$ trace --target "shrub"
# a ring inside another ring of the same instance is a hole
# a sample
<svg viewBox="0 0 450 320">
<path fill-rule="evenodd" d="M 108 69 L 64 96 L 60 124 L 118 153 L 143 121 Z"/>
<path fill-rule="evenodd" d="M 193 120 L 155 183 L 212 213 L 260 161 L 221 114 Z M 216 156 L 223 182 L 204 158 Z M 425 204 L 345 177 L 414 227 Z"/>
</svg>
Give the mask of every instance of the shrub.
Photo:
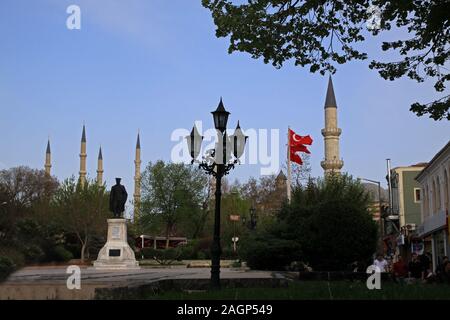
<svg viewBox="0 0 450 320">
<path fill-rule="evenodd" d="M 197 251 L 194 245 L 188 244 L 186 245 L 181 246 L 177 249 L 181 252 L 180 253 L 179 259 L 183 260 L 187 260 L 196 259 L 197 257 Z"/>
<path fill-rule="evenodd" d="M 239 268 L 242 267 L 242 262 L 239 260 L 235 260 L 231 265 L 231 267 L 235 268 Z"/>
<path fill-rule="evenodd" d="M 253 269 L 266 270 L 283 270 L 292 262 L 296 260 L 300 257 L 300 247 L 298 243 L 292 240 L 279 239 L 274 237 L 269 234 L 264 233 L 256 236 L 250 237 L 246 240 L 241 250 L 242 258 L 246 261 L 248 266 Z"/>
<path fill-rule="evenodd" d="M 344 174 L 340 175 L 330 176 L 326 179 L 315 182 L 310 182 L 306 188 L 298 188 L 294 190 L 291 205 L 284 207 L 280 213 L 279 224 L 283 229 L 276 234 L 283 238 L 295 239 L 302 249 L 302 255 L 301 260 L 309 263 L 314 270 L 323 271 L 345 271 L 351 262 L 369 259 L 376 249 L 377 235 L 377 226 L 368 210 L 369 200 L 367 193 L 359 182 Z"/>
<path fill-rule="evenodd" d="M 9 258 L 4 256 L 0 256 L 0 281 L 2 281 L 6 279 L 9 275 L 11 273 L 15 270 L 15 265 L 13 261 Z"/>
<path fill-rule="evenodd" d="M 222 249 L 221 259 L 233 259 L 237 257 L 237 253 L 235 252 L 234 251 L 233 247 L 227 246 Z M 238 249 L 239 251 L 239 246 Z"/>
<path fill-rule="evenodd" d="M 51 252 L 51 258 L 52 261 L 61 262 L 66 262 L 72 259 L 73 259 L 73 254 L 62 246 L 63 245 L 57 245 L 59 246 L 55 246 Z"/>
<path fill-rule="evenodd" d="M 25 265 L 25 258 L 23 253 L 19 250 L 15 248 L 11 247 L 0 247 L 0 256 L 2 256 L 8 258 L 13 262 L 17 269 Z"/>
<path fill-rule="evenodd" d="M 31 244 L 26 246 L 25 246 L 22 251 L 24 254 L 26 263 L 37 263 L 43 261 L 45 257 L 45 254 L 41 247 L 35 244 Z"/>
<path fill-rule="evenodd" d="M 208 259 L 208 255 L 203 251 L 198 251 L 196 255 L 196 259 L 203 260 L 204 260 Z"/>
<path fill-rule="evenodd" d="M 163 249 L 143 248 L 142 253 L 146 259 L 153 259 L 159 263 L 163 265 L 167 265 L 170 264 L 179 259 L 181 252 L 181 250 L 174 248 Z"/>
</svg>

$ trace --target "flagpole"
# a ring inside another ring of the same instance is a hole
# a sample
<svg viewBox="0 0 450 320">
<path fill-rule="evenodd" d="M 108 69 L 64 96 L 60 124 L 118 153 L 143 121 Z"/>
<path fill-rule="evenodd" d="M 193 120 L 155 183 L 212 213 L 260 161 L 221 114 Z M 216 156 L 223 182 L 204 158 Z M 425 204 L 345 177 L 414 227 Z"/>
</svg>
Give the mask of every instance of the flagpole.
<svg viewBox="0 0 450 320">
<path fill-rule="evenodd" d="M 290 150 L 290 144 L 291 146 L 290 139 L 290 126 L 288 126 L 288 131 L 287 136 L 288 134 L 287 145 L 287 160 L 288 165 L 287 172 L 288 177 L 287 178 L 287 198 L 289 204 L 291 201 L 291 169 Z"/>
</svg>

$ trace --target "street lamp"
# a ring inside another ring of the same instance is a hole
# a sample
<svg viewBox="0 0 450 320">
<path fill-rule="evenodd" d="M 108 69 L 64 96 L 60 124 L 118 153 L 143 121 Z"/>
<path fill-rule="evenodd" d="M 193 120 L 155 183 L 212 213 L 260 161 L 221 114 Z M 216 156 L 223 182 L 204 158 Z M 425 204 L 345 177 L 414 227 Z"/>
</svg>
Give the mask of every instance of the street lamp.
<svg viewBox="0 0 450 320">
<path fill-rule="evenodd" d="M 220 228 L 221 186 L 222 177 L 226 175 L 239 163 L 239 159 L 243 154 L 248 137 L 244 135 L 238 122 L 236 129 L 233 135 L 229 137 L 226 132 L 226 127 L 230 113 L 226 111 L 221 97 L 218 107 L 212 113 L 215 127 L 217 131 L 218 139 L 214 149 L 206 151 L 201 161 L 197 160 L 200 153 L 201 145 L 203 138 L 194 125 L 190 135 L 186 137 L 189 153 L 192 159 L 191 164 L 195 163 L 208 174 L 213 176 L 216 180 L 215 197 L 215 209 L 213 239 L 213 243 L 211 249 L 211 287 L 214 289 L 220 289 L 220 258 L 221 254 L 220 235 Z"/>
<path fill-rule="evenodd" d="M 379 244 L 380 250 L 382 247 L 383 235 L 384 233 L 382 211 L 381 189 L 381 182 L 379 181 L 374 180 L 360 177 L 357 179 L 369 182 L 378 185 L 378 191 L 379 219 L 379 223 L 380 237 Z"/>
<path fill-rule="evenodd" d="M 144 245 L 145 247 L 144 235 L 142 235 L 140 236 L 141 240 L 141 257 L 143 261 L 144 259 Z"/>
</svg>

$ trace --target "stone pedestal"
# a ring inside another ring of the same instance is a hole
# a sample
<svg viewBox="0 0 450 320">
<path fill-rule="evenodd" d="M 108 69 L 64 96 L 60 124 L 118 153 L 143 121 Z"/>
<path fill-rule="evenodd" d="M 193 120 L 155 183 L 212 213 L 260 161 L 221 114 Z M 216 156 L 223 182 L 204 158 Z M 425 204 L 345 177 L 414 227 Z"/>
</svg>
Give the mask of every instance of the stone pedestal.
<svg viewBox="0 0 450 320">
<path fill-rule="evenodd" d="M 134 252 L 128 244 L 127 239 L 127 227 L 125 219 L 108 219 L 108 230 L 107 241 L 103 248 L 99 251 L 98 257 L 94 264 L 94 269 L 110 269 L 139 269 L 139 263 L 136 261 Z"/>
</svg>

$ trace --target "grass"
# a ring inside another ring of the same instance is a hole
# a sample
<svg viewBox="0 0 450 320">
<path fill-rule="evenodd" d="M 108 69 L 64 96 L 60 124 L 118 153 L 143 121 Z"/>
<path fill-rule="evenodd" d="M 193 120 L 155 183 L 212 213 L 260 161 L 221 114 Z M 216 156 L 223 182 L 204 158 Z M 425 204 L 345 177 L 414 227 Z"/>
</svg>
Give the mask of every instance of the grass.
<svg viewBox="0 0 450 320">
<path fill-rule="evenodd" d="M 365 282 L 334 281 L 330 282 L 324 281 L 306 281 L 304 282 L 291 282 L 287 288 L 234 288 L 224 289 L 217 291 L 197 292 L 169 291 L 160 293 L 156 295 L 149 295 L 144 298 L 149 299 L 176 300 L 289 300 L 406 300 L 410 299 L 439 300 L 443 299 L 450 300 L 450 285 L 440 284 L 419 284 L 401 285 L 393 283 L 382 283 L 380 290 L 371 290 L 367 289 Z"/>
</svg>

